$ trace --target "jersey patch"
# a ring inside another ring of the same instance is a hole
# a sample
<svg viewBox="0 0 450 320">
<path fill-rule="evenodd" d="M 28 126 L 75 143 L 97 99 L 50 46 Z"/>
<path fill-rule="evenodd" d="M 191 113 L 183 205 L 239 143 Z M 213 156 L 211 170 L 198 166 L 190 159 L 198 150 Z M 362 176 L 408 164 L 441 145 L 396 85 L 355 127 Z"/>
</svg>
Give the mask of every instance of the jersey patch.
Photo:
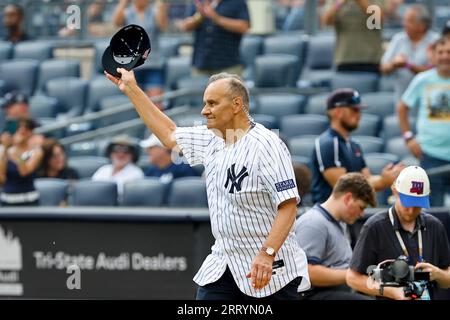
<svg viewBox="0 0 450 320">
<path fill-rule="evenodd" d="M 294 182 L 293 179 L 289 179 L 281 182 L 275 183 L 275 185 L 277 192 L 281 192 L 286 190 L 291 189 L 296 187 Z"/>
</svg>

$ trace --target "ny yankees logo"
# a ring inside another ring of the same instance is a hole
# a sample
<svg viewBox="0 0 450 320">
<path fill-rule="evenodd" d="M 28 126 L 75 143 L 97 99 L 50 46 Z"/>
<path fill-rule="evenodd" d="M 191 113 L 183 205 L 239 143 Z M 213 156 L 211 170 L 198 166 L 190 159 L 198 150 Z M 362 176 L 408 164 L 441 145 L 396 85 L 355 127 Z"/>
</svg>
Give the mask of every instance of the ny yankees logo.
<svg viewBox="0 0 450 320">
<path fill-rule="evenodd" d="M 227 179 L 226 183 L 224 187 L 228 189 L 228 185 L 230 181 L 231 182 L 231 186 L 229 192 L 230 193 L 234 193 L 234 192 L 235 187 L 238 192 L 241 191 L 241 186 L 244 178 L 248 176 L 249 176 L 247 169 L 244 165 L 240 172 L 236 176 L 235 168 L 235 164 L 232 164 L 231 168 L 227 168 Z"/>
<path fill-rule="evenodd" d="M 412 186 L 410 190 L 411 193 L 415 193 L 419 195 L 423 194 L 424 187 L 424 183 L 423 182 L 411 181 L 412 185 Z"/>
</svg>

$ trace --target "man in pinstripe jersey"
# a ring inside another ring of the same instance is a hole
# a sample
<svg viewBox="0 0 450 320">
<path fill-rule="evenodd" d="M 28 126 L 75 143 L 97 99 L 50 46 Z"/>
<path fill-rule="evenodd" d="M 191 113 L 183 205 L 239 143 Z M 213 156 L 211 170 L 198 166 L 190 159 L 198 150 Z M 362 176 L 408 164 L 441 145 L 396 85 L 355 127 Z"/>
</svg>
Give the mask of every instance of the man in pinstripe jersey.
<svg viewBox="0 0 450 320">
<path fill-rule="evenodd" d="M 175 123 L 157 108 L 136 84 L 133 73 L 119 68 L 121 79 L 106 74 L 129 98 L 146 125 L 161 141 L 168 148 L 182 151 L 190 165 L 204 164 L 212 232 L 216 240 L 211 252 L 193 279 L 199 286 L 196 299 L 214 300 L 219 299 L 297 299 L 299 291 L 306 290 L 310 285 L 305 254 L 296 241 L 293 228 L 300 199 L 297 190 L 290 155 L 286 146 L 276 135 L 259 124 L 255 124 L 249 114 L 249 92 L 238 76 L 225 73 L 212 76 L 204 94 L 204 107 L 201 114 L 207 119 L 207 125 L 187 128 L 177 127 Z"/>
</svg>

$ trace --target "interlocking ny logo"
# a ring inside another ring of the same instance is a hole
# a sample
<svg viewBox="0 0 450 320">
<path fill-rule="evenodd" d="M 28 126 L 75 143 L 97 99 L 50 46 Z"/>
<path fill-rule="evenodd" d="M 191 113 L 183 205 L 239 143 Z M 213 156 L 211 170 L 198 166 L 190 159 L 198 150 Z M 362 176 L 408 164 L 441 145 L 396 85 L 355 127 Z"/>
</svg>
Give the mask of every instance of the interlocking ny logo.
<svg viewBox="0 0 450 320">
<path fill-rule="evenodd" d="M 229 192 L 230 193 L 234 193 L 234 192 L 235 187 L 238 192 L 241 191 L 241 186 L 244 178 L 248 176 L 249 176 L 247 169 L 244 165 L 240 172 L 236 176 L 235 168 L 235 164 L 232 164 L 231 168 L 227 168 L 227 179 L 226 183 L 224 187 L 228 189 L 228 185 L 231 181 L 231 186 Z"/>
</svg>

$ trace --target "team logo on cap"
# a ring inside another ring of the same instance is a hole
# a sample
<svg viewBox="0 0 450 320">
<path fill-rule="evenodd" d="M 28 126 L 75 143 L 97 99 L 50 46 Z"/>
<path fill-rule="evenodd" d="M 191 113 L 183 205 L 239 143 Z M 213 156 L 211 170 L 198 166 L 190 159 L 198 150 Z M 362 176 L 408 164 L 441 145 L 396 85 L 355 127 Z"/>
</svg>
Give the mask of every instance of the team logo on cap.
<svg viewBox="0 0 450 320">
<path fill-rule="evenodd" d="M 410 193 L 415 193 L 419 195 L 423 194 L 424 188 L 424 184 L 423 182 L 411 181 L 412 186 L 410 190 Z"/>
</svg>

